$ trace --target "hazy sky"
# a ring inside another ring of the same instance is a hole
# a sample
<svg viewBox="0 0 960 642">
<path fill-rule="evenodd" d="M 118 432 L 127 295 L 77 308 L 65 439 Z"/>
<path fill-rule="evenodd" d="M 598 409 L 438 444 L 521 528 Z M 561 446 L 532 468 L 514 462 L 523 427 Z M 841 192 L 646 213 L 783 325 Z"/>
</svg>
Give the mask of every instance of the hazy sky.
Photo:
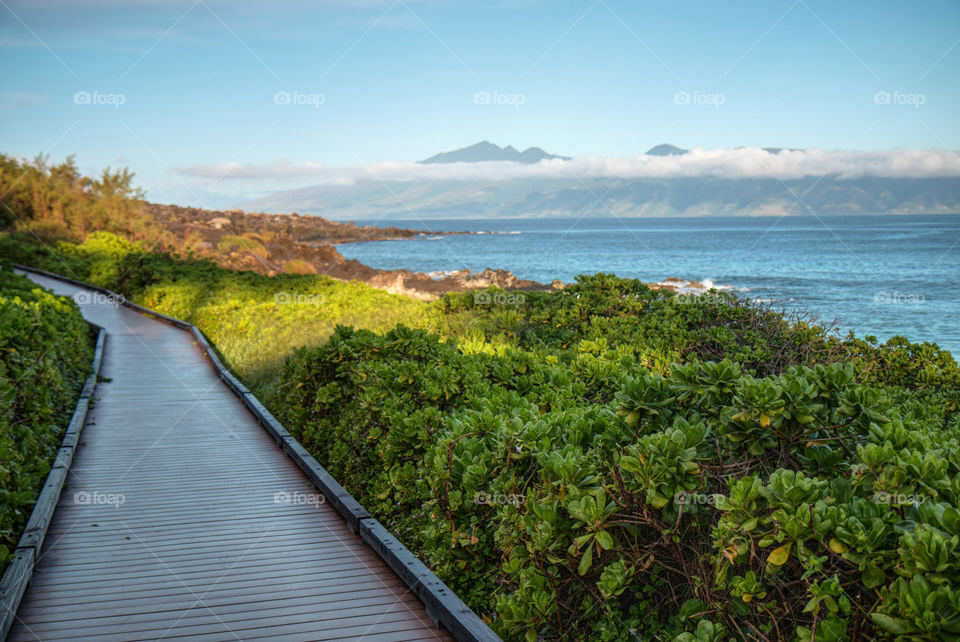
<svg viewBox="0 0 960 642">
<path fill-rule="evenodd" d="M 663 141 L 684 147 L 778 146 L 832 150 L 960 149 L 960 2 L 845 2 L 816 0 L 737 2 L 502 1 L 331 0 L 292 2 L 184 0 L 66 2 L 0 0 L 0 152 L 31 156 L 46 152 L 56 161 L 73 152 L 84 171 L 95 172 L 107 165 L 129 165 L 154 201 L 223 206 L 264 189 L 254 170 L 289 165 L 355 166 L 386 161 L 411 161 L 486 139 L 502 145 L 534 146 L 567 156 L 632 157 Z M 206 168 L 253 167 L 241 178 L 198 178 Z"/>
</svg>

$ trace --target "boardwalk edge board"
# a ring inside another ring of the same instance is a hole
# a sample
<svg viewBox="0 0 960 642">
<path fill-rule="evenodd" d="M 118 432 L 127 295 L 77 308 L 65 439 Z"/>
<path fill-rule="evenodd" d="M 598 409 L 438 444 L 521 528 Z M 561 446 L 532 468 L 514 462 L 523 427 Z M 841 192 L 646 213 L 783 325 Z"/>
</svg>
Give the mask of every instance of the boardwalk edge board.
<svg viewBox="0 0 960 642">
<path fill-rule="evenodd" d="M 224 365 L 209 342 L 197 327 L 184 321 L 161 314 L 132 302 L 108 289 L 32 267 L 16 264 L 14 268 L 44 276 L 103 294 L 142 314 L 190 332 L 220 377 L 257 419 L 259 423 L 305 474 L 344 519 L 349 527 L 382 558 L 420 600 L 424 604 L 426 613 L 434 623 L 447 629 L 457 640 L 473 642 L 493 642 L 501 639 L 418 558 L 362 507 L 359 502 L 336 481 L 282 425 L 267 409 Z M 4 608 L 3 635 L 8 630 L 17 606 L 29 579 L 29 572 L 11 611 L 7 609 L 7 590 L 0 595 L 0 608 Z M 102 341 L 98 340 L 98 351 L 95 360 L 99 373 L 99 361 L 102 357 Z M 22 562 L 14 557 L 7 572 L 15 572 L 14 565 Z M 30 553 L 30 571 L 35 553 Z M 5 573 L 3 584 L 5 590 L 7 577 Z"/>
<path fill-rule="evenodd" d="M 69 424 L 63 436 L 51 469 L 46 478 L 44 484 L 5 572 L 0 580 L 0 640 L 5 639 L 12 625 L 17 611 L 31 577 L 50 524 L 84 427 L 100 371 L 107 333 L 97 325 L 90 323 L 91 328 L 97 330 L 97 337 L 90 374 L 85 382 Z"/>
<path fill-rule="evenodd" d="M 364 541 L 375 550 L 402 579 L 416 596 L 424 603 L 428 617 L 442 625 L 458 640 L 500 640 L 473 611 L 468 607 L 438 578 L 429 569 L 421 560 L 414 555 L 380 523 L 371 516 L 360 521 L 360 534 Z"/>
</svg>

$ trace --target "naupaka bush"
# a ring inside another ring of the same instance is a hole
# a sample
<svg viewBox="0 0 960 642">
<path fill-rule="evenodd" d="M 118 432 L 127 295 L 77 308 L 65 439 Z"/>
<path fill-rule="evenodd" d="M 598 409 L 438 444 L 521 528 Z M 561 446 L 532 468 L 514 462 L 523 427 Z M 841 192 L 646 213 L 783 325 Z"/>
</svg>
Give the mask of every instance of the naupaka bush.
<svg viewBox="0 0 960 642">
<path fill-rule="evenodd" d="M 29 517 L 51 465 L 81 389 L 91 367 L 93 339 L 90 330 L 73 301 L 65 297 L 57 296 L 4 266 L 0 266 L 0 570 L 5 566 Z"/>
<path fill-rule="evenodd" d="M 887 390 L 860 384 L 850 363 L 789 367 L 776 376 L 756 377 L 731 361 L 675 363 L 665 376 L 636 364 L 624 370 L 622 358 L 608 353 L 592 371 L 532 349 L 467 354 L 427 333 L 399 328 L 383 336 L 340 328 L 325 347 L 298 352 L 288 363 L 271 406 L 306 445 L 447 582 L 507 638 L 679 639 L 792 639 L 839 640 L 899 636 L 903 639 L 952 639 L 960 630 L 958 555 L 958 420 L 948 392 Z"/>
</svg>

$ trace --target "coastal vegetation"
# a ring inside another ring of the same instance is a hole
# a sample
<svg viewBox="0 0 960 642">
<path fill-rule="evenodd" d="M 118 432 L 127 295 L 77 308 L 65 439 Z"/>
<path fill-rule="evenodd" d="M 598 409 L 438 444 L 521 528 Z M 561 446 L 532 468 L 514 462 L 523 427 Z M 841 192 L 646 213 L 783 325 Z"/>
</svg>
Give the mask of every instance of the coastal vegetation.
<svg viewBox="0 0 960 642">
<path fill-rule="evenodd" d="M 455 343 L 424 331 L 398 328 L 384 335 L 341 327 L 324 347 L 300 350 L 288 360 L 275 388 L 261 392 L 281 419 L 358 498 L 508 639 L 848 640 L 853 639 L 950 640 L 960 633 L 960 559 L 958 371 L 949 355 L 898 340 L 879 347 L 868 341 L 831 339 L 814 326 L 737 304 L 691 305 L 631 281 L 597 275 L 556 294 L 531 294 L 523 310 L 479 312 L 475 321 L 485 334 Z M 468 297 L 449 295 L 444 303 L 451 308 L 471 304 Z"/>
<path fill-rule="evenodd" d="M 0 571 L 5 567 L 18 541 L 52 463 L 84 382 L 90 371 L 93 352 L 93 336 L 74 302 L 44 290 L 25 277 L 14 273 L 7 267 L 0 266 Z"/>
<path fill-rule="evenodd" d="M 960 630 L 960 373 L 953 357 L 933 344 L 840 335 L 810 319 L 718 293 L 677 294 L 611 275 L 584 276 L 559 292 L 508 293 L 498 289 L 450 294 L 430 304 L 316 274 L 265 274 L 233 270 L 164 247 L 162 234 L 121 219 L 133 196 L 127 178 L 115 189 L 66 190 L 67 183 L 46 183 L 55 193 L 2 201 L 11 210 L 0 256 L 110 288 L 143 305 L 196 324 L 260 399 L 347 489 L 506 639 L 676 640 L 683 642 L 742 640 L 956 640 Z M 48 202 L 70 217 L 73 206 L 108 215 L 81 235 L 58 227 Z M 52 413 L 61 417 L 71 403 L 68 391 L 56 389 Z M 5 345 L 21 346 L 24 331 L 4 327 Z M 34 343 L 52 351 L 59 337 L 43 335 Z M 63 316 L 77 320 L 76 308 L 62 301 Z M 17 399 L 34 393 L 12 384 Z"/>
</svg>

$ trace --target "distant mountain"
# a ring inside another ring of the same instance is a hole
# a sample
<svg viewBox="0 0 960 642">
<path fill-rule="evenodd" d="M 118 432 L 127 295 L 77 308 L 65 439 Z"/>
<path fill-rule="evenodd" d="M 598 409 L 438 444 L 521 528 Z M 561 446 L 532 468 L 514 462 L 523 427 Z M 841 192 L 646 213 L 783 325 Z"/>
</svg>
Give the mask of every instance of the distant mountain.
<svg viewBox="0 0 960 642">
<path fill-rule="evenodd" d="M 669 156 L 686 154 L 689 150 L 682 149 L 668 144 L 661 144 L 649 149 L 646 153 L 646 155 L 655 156 Z"/>
<path fill-rule="evenodd" d="M 935 214 L 960 212 L 960 177 L 930 178 L 896 178 L 869 176 L 847 180 L 836 174 L 782 180 L 774 177 L 724 178 L 709 176 L 651 178 L 597 177 L 587 179 L 557 176 L 540 176 L 497 180 L 476 178 L 399 181 L 387 185 L 380 181 L 360 180 L 350 184 L 327 184 L 279 192 L 241 205 L 247 211 L 314 214 L 333 220 L 393 219 L 617 216 L 640 217 L 707 216 L 754 216 L 876 214 Z M 435 155 L 420 164 L 497 161 L 536 163 L 545 159 L 565 159 L 535 147 L 520 152 L 511 146 L 503 147 L 484 141 L 468 147 Z M 668 144 L 660 144 L 646 151 L 647 156 L 682 156 L 690 151 Z M 773 147 L 763 149 L 772 154 L 798 150 Z"/>
<path fill-rule="evenodd" d="M 502 148 L 495 144 L 486 141 L 463 148 L 448 152 L 439 153 L 418 163 L 429 164 L 464 162 L 507 161 L 533 164 L 545 159 L 556 159 L 569 160 L 569 157 L 560 156 L 548 153 L 538 147 L 531 147 L 521 152 L 509 145 Z"/>
<path fill-rule="evenodd" d="M 859 214 L 928 214 L 960 212 L 960 178 L 893 178 L 871 177 L 844 179 L 832 175 L 783 180 L 772 178 L 727 179 L 711 177 L 691 177 L 638 179 L 594 178 L 581 180 L 562 178 L 521 178 L 509 180 L 429 180 L 386 184 L 376 181 L 359 181 L 352 185 L 323 185 L 280 192 L 242 205 L 248 211 L 313 213 L 333 220 L 440 218 L 626 216 L 658 217 L 675 216 L 746 216 Z"/>
</svg>

